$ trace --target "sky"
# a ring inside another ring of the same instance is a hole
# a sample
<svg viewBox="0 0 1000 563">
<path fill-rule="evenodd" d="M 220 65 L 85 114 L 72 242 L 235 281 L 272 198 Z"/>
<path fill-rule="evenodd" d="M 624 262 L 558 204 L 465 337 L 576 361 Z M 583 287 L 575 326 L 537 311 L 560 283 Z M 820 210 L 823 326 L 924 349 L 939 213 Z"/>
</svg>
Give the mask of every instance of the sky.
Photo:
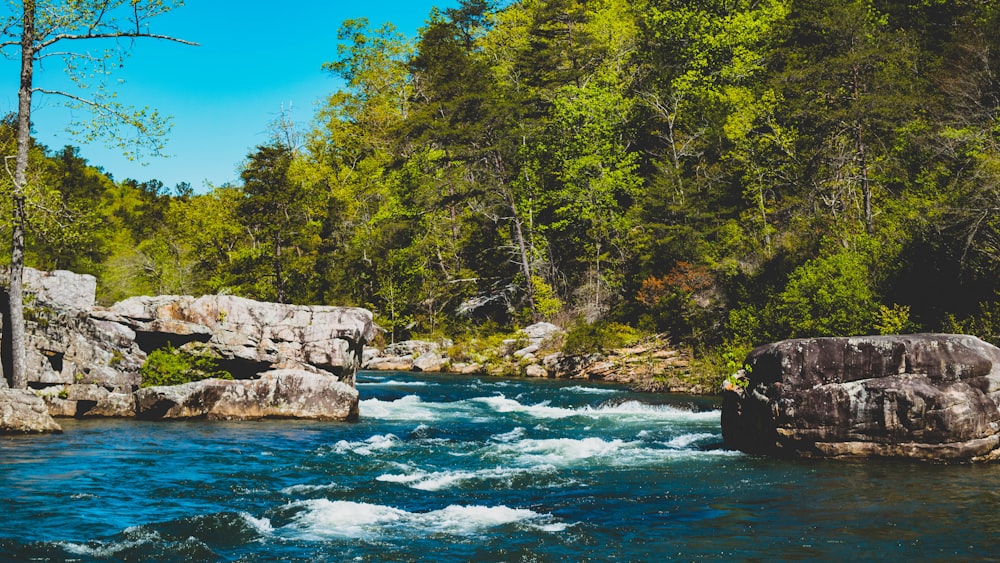
<svg viewBox="0 0 1000 563">
<path fill-rule="evenodd" d="M 199 43 L 199 47 L 146 39 L 137 41 L 124 65 L 111 78 L 120 102 L 133 106 L 154 108 L 172 118 L 173 126 L 164 151 L 166 157 L 146 156 L 141 163 L 127 160 L 118 149 L 108 148 L 99 142 L 87 144 L 65 131 L 71 117 L 59 99 L 36 94 L 33 106 L 34 136 L 54 152 L 69 144 L 80 148 L 80 155 L 118 180 L 130 178 L 140 181 L 158 179 L 170 188 L 187 181 L 198 193 L 229 182 L 237 183 L 241 164 L 256 146 L 269 141 L 268 126 L 285 110 L 301 131 L 305 131 L 314 116 L 317 105 L 342 85 L 338 79 L 320 67 L 337 57 L 337 30 L 345 19 L 365 17 L 375 27 L 390 21 L 406 36 L 415 37 L 434 6 L 445 8 L 457 5 L 457 0 L 404 0 L 356 2 L 341 0 L 287 0 L 280 2 L 253 0 L 186 0 L 185 6 L 151 21 L 151 31 Z M 0 102 L 4 115 L 17 110 L 18 62 L 0 59 Z M 64 71 L 56 64 L 36 70 L 35 85 L 41 87 L 62 84 Z"/>
</svg>

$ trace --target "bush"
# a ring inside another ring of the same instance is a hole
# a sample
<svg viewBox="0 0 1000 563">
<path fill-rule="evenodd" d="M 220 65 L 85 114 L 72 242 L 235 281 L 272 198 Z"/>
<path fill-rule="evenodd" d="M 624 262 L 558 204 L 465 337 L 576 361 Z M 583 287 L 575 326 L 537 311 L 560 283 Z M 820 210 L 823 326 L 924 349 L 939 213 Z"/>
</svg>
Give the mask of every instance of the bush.
<svg viewBox="0 0 1000 563">
<path fill-rule="evenodd" d="M 871 286 L 870 276 L 863 256 L 856 252 L 846 251 L 836 254 L 817 258 L 805 263 L 792 272 L 785 290 L 778 297 L 779 322 L 791 337 L 844 336 L 868 334 L 873 327 L 877 308 L 877 302 Z"/>
<path fill-rule="evenodd" d="M 633 345 L 641 339 L 642 335 L 637 329 L 618 323 L 599 321 L 591 324 L 581 320 L 574 324 L 567 333 L 563 347 L 564 352 L 571 355 L 580 355 Z"/>
<path fill-rule="evenodd" d="M 158 349 L 150 353 L 140 370 L 142 378 L 141 386 L 145 387 L 169 385 L 177 385 L 211 378 L 232 380 L 233 376 L 229 372 L 219 369 L 217 359 L 205 350 L 185 350 L 177 349 L 169 344 L 165 347 Z"/>
</svg>

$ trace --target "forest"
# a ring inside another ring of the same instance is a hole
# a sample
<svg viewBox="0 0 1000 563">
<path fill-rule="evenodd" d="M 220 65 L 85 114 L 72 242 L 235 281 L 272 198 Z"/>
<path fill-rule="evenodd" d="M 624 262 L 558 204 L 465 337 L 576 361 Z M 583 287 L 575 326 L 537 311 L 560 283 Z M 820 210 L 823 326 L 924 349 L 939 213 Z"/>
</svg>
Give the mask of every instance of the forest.
<svg viewBox="0 0 1000 563">
<path fill-rule="evenodd" d="M 55 150 L 35 143 L 31 154 L 26 263 L 40 269 L 66 269 L 98 276 L 100 301 L 107 304 L 132 295 L 228 293 L 266 301 L 370 307 L 389 340 L 490 335 L 545 320 L 567 327 L 617 327 L 662 336 L 704 358 L 743 354 L 755 345 L 791 337 L 943 331 L 969 333 L 1000 345 L 1000 38 L 1000 3 L 990 0 L 519 0 L 462 0 L 455 8 L 433 11 L 415 39 L 403 36 L 391 25 L 351 19 L 330 32 L 330 61 L 322 69 L 344 86 L 329 96 L 305 127 L 283 116 L 270 126 L 271 140 L 247 153 L 239 182 L 197 193 L 187 184 L 169 187 L 156 180 L 115 179 L 70 146 Z M 13 154 L 15 119 L 0 122 L 0 145 Z M 11 199 L 0 198 L 4 240 L 10 240 Z"/>
</svg>

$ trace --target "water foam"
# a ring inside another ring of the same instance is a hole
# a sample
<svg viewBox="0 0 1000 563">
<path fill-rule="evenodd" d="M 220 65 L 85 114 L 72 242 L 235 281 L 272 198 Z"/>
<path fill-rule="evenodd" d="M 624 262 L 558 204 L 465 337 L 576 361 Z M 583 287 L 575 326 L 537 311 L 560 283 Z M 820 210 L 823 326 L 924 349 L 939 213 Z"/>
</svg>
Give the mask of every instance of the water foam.
<svg viewBox="0 0 1000 563">
<path fill-rule="evenodd" d="M 665 445 L 672 448 L 681 449 L 687 448 L 693 444 L 699 441 L 717 437 L 717 434 L 707 433 L 691 433 L 678 436 L 666 442 Z"/>
<path fill-rule="evenodd" d="M 482 481 L 491 483 L 489 488 L 496 489 L 498 484 L 508 487 L 513 487 L 516 478 L 528 476 L 535 478 L 541 475 L 554 473 L 556 469 L 551 465 L 537 465 L 530 467 L 498 467 L 475 470 L 457 470 L 428 472 L 423 470 L 416 470 L 410 473 L 398 474 L 385 474 L 375 477 L 377 481 L 403 484 L 417 490 L 434 491 L 456 487 L 472 482 Z"/>
<path fill-rule="evenodd" d="M 374 435 L 363 441 L 357 442 L 351 442 L 344 440 L 339 441 L 332 446 L 332 451 L 339 454 L 352 453 L 364 456 L 370 456 L 376 453 L 394 448 L 402 441 L 396 436 L 392 434 L 386 434 L 384 435 Z"/>
<path fill-rule="evenodd" d="M 433 405 L 426 403 L 417 395 L 408 395 L 394 401 L 384 401 L 377 399 L 368 399 L 360 401 L 359 409 L 362 418 L 373 418 L 383 420 L 432 420 L 438 417 Z"/>
<path fill-rule="evenodd" d="M 443 509 L 427 512 L 411 512 L 383 505 L 345 501 L 331 501 L 324 498 L 293 503 L 288 507 L 299 511 L 283 530 L 300 539 L 313 540 L 324 540 L 330 538 L 364 538 L 384 536 L 415 535 L 423 536 L 430 533 L 465 535 L 484 532 L 492 528 L 508 525 L 518 525 L 544 531 L 558 531 L 566 527 L 549 516 L 526 509 L 517 509 L 504 506 L 464 506 L 452 505 Z"/>
<path fill-rule="evenodd" d="M 411 387 L 425 387 L 434 385 L 430 383 L 421 381 L 409 381 L 393 380 L 388 380 L 368 381 L 355 383 L 358 386 L 388 386 Z"/>
<path fill-rule="evenodd" d="M 619 389 L 585 386 L 578 385 L 576 386 L 571 386 L 563 388 L 564 391 L 567 391 L 585 394 L 615 394 L 623 392 Z"/>
<path fill-rule="evenodd" d="M 655 405 L 634 401 L 625 401 L 620 403 L 600 405 L 595 407 L 589 405 L 578 408 L 553 407 L 548 400 L 531 406 L 501 395 L 496 396 L 475 398 L 470 401 L 484 404 L 497 413 L 524 413 L 536 418 L 559 419 L 580 416 L 595 418 L 627 416 L 637 418 L 677 421 L 717 421 L 721 414 L 718 410 L 696 412 L 667 405 Z"/>
</svg>

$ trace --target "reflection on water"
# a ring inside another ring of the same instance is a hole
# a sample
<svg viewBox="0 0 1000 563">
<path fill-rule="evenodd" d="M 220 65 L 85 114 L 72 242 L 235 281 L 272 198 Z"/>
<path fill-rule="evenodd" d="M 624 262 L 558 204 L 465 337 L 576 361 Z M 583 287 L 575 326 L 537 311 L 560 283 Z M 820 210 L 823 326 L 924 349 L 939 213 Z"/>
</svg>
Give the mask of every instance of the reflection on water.
<svg viewBox="0 0 1000 563">
<path fill-rule="evenodd" d="M 659 561 L 665 559 L 835 560 L 910 559 L 987 560 L 1000 558 L 993 539 L 1000 536 L 1000 466 L 949 466 L 918 463 L 787 461 L 751 457 L 722 449 L 717 406 L 711 399 L 630 393 L 620 388 L 569 382 L 361 373 L 362 419 L 355 423 L 65 421 L 65 435 L 0 439 L 0 498 L 6 514 L 0 521 L 0 561 L 474 561 Z"/>
</svg>

